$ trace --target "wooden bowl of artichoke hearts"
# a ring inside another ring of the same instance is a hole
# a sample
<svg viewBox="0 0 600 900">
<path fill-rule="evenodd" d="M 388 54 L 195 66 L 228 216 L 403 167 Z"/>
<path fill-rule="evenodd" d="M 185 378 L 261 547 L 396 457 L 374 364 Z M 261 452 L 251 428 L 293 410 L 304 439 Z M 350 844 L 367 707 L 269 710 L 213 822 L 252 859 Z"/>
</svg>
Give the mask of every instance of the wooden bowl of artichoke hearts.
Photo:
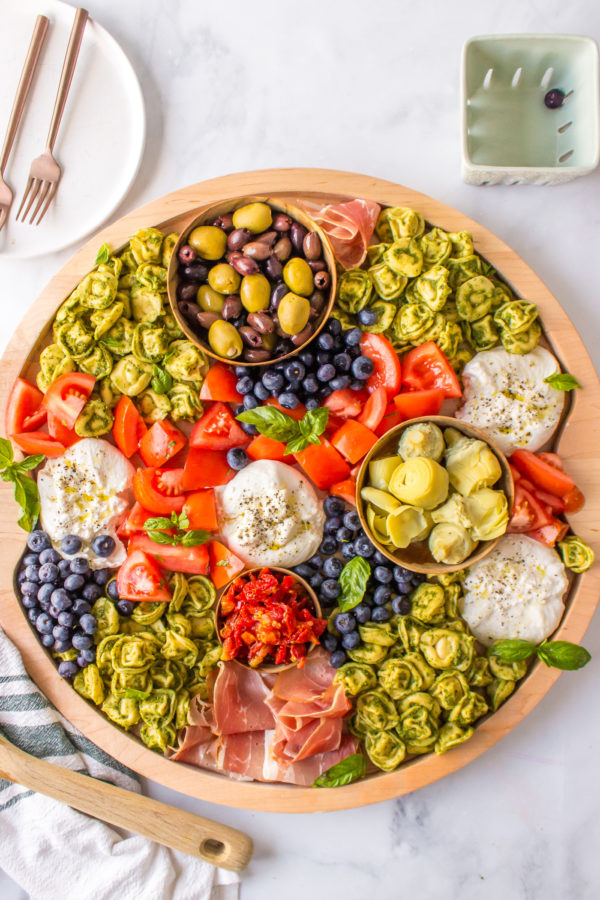
<svg viewBox="0 0 600 900">
<path fill-rule="evenodd" d="M 410 570 L 429 575 L 447 574 L 464 568 L 480 560 L 492 551 L 507 528 L 514 502 L 514 486 L 509 465 L 501 450 L 482 432 L 471 425 L 451 417 L 432 416 L 411 419 L 395 427 L 381 437 L 364 459 L 357 480 L 357 508 L 362 526 L 377 549 L 392 561 Z"/>
</svg>

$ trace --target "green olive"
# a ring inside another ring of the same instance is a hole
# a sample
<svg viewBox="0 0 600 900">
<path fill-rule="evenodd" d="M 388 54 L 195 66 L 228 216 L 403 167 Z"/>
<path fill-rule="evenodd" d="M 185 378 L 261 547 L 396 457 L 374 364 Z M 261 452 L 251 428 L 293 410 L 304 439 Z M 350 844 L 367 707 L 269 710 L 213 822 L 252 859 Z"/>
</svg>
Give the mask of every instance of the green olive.
<svg viewBox="0 0 600 900">
<path fill-rule="evenodd" d="M 221 313 L 225 302 L 224 295 L 218 292 L 205 283 L 199 287 L 197 294 L 197 302 L 201 309 L 206 311 Z"/>
<path fill-rule="evenodd" d="M 261 335 L 262 339 L 262 345 L 264 349 L 271 351 L 273 350 L 277 342 L 278 338 L 276 334 L 273 332 L 271 333 L 266 333 Z"/>
<path fill-rule="evenodd" d="M 246 276 L 242 279 L 240 291 L 239 291 L 242 304 L 248 312 L 256 312 L 267 309 L 270 303 L 271 287 L 267 278 L 263 275 L 260 273 Z M 229 293 L 235 293 L 234 290 Z"/>
<path fill-rule="evenodd" d="M 266 203 L 256 202 L 241 207 L 233 213 L 233 224 L 235 229 L 240 228 L 247 228 L 252 232 L 257 234 L 270 228 L 272 221 L 272 215 L 270 207 Z"/>
<path fill-rule="evenodd" d="M 313 274 L 307 262 L 303 259 L 299 257 L 294 257 L 287 262 L 283 270 L 283 279 L 291 291 L 302 296 L 308 296 L 313 293 L 314 287 Z"/>
<path fill-rule="evenodd" d="M 208 275 L 208 281 L 211 288 L 215 291 L 223 295 L 236 294 L 240 286 L 241 277 L 232 266 L 226 263 L 221 263 L 212 267 Z"/>
<path fill-rule="evenodd" d="M 202 258 L 208 260 L 218 260 L 224 255 L 226 247 L 227 235 L 222 229 L 215 226 L 198 226 L 189 235 L 188 242 L 198 254 Z"/>
<path fill-rule="evenodd" d="M 309 319 L 310 307 L 310 303 L 306 298 L 290 292 L 283 297 L 278 308 L 278 317 L 281 328 L 286 334 L 293 335 L 300 333 L 305 327 Z"/>
<path fill-rule="evenodd" d="M 237 357 L 241 354 L 243 346 L 241 337 L 237 330 L 231 323 L 224 320 L 216 320 L 210 327 L 208 334 L 208 340 L 211 348 L 217 355 L 228 359 L 232 359 Z"/>
</svg>

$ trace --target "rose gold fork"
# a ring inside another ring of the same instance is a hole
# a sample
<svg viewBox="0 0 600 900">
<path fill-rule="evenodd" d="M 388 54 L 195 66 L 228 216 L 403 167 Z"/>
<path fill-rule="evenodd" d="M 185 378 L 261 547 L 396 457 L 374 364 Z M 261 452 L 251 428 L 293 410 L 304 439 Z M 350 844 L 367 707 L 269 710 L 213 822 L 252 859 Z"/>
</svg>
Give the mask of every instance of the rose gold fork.
<svg viewBox="0 0 600 900">
<path fill-rule="evenodd" d="M 79 8 L 76 13 L 67 49 L 45 149 L 42 155 L 35 159 L 32 163 L 25 192 L 16 217 L 18 221 L 25 203 L 27 203 L 20 221 L 24 222 L 33 204 L 37 201 L 28 223 L 33 224 L 35 217 L 39 215 L 35 224 L 39 225 L 46 213 L 56 193 L 62 172 L 52 153 L 72 80 L 88 15 L 87 10 Z"/>
<path fill-rule="evenodd" d="M 2 229 L 8 216 L 13 199 L 13 192 L 4 180 L 3 176 L 18 129 L 24 108 L 30 89 L 49 22 L 47 17 L 40 15 L 37 18 L 11 112 L 3 147 L 0 156 L 0 232 Z"/>
</svg>

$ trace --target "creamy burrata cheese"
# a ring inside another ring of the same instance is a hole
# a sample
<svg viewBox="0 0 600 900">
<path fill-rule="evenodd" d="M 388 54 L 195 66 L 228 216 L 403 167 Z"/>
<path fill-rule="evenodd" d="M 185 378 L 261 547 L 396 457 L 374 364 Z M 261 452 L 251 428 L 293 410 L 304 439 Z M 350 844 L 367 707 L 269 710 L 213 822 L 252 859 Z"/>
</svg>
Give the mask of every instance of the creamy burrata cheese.
<svg viewBox="0 0 600 900">
<path fill-rule="evenodd" d="M 560 621 L 564 608 L 563 600 L 568 584 L 565 568 L 556 550 L 524 535 L 513 534 L 502 537 L 496 548 L 481 561 L 469 567 L 463 580 L 464 596 L 460 603 L 462 615 L 473 633 L 481 643 L 487 646 L 497 640 L 520 638 L 537 644 L 554 632 Z"/>
<path fill-rule="evenodd" d="M 315 554 L 322 540 L 325 515 L 312 486 L 305 476 L 287 464 L 278 461 L 260 460 L 251 463 L 244 468 L 224 487 L 217 489 L 218 509 L 222 533 L 228 545 L 247 565 L 292 567 L 305 561 Z"/>
<path fill-rule="evenodd" d="M 551 353 L 543 347 L 538 346 L 526 355 L 511 354 L 500 348 L 479 352 L 465 365 L 462 375 L 464 386 L 464 404 L 456 411 L 456 416 L 485 431 L 507 456 L 517 449 L 538 450 L 551 437 L 559 421 L 564 403 L 564 394 L 544 381 L 546 377 L 560 371 L 559 363 Z"/>
<path fill-rule="evenodd" d="M 94 438 L 86 438 L 69 447 L 62 456 L 47 460 L 38 475 L 42 526 L 57 549 L 63 537 L 76 534 L 84 544 L 78 555 L 86 556 L 93 568 L 119 566 L 126 558 L 125 547 L 115 533 L 133 499 L 132 484 L 135 469 L 121 451 L 106 441 Z M 115 541 L 115 548 L 109 557 L 99 557 L 91 550 L 91 542 L 97 535 L 110 535 Z"/>
</svg>

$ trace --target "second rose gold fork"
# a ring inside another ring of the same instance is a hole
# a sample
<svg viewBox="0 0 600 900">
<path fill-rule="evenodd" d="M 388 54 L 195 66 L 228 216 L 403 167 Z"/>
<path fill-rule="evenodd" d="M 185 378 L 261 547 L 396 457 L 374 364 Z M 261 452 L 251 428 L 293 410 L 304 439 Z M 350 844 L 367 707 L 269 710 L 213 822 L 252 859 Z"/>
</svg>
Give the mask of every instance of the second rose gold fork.
<svg viewBox="0 0 600 900">
<path fill-rule="evenodd" d="M 79 8 L 76 13 L 65 57 L 45 150 L 31 165 L 27 186 L 16 217 L 24 222 L 34 203 L 36 203 L 28 223 L 32 225 L 37 216 L 36 226 L 42 221 L 56 193 L 62 172 L 52 153 L 72 80 L 88 16 L 87 10 Z"/>
</svg>

